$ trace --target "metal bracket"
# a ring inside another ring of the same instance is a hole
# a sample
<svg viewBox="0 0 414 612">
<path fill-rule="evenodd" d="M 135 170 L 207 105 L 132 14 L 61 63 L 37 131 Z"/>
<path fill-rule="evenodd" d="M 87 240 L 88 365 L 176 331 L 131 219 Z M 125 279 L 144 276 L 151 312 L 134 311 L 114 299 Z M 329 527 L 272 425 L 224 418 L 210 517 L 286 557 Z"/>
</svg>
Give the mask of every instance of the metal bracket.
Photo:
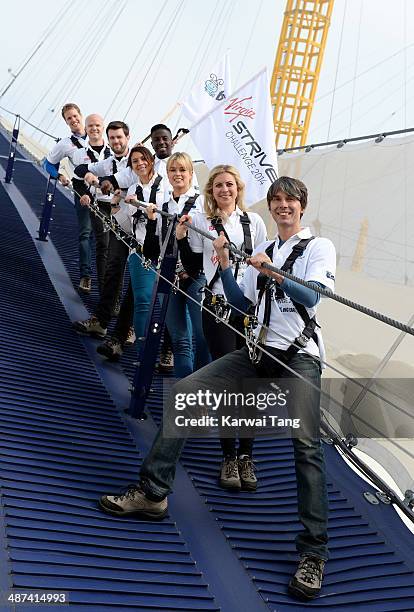
<svg viewBox="0 0 414 612">
<path fill-rule="evenodd" d="M 364 498 L 371 504 L 374 505 L 379 505 L 380 503 L 379 499 L 372 493 L 368 491 L 363 493 Z"/>
</svg>

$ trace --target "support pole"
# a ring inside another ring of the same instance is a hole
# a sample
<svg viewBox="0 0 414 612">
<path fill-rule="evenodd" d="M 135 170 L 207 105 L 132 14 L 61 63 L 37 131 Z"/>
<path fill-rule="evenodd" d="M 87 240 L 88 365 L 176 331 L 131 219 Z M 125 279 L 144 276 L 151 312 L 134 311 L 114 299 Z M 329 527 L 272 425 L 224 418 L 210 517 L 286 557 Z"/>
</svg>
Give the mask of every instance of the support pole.
<svg viewBox="0 0 414 612">
<path fill-rule="evenodd" d="M 170 221 L 164 242 L 161 249 L 160 258 L 161 262 L 160 275 L 157 275 L 155 280 L 144 339 L 141 346 L 132 385 L 130 405 L 127 413 L 132 417 L 138 419 L 142 418 L 147 398 L 151 387 L 167 309 L 172 288 L 170 283 L 174 281 L 178 254 L 176 243 L 172 255 L 166 252 L 171 236 L 175 242 L 175 232 L 176 218 Z M 160 306 L 156 303 L 159 296 Z"/>
<path fill-rule="evenodd" d="M 19 132 L 20 122 L 20 116 L 16 115 L 14 126 L 13 128 L 11 141 L 10 145 L 9 154 L 6 171 L 5 180 L 6 183 L 10 183 L 12 178 L 13 171 L 17 144 Z"/>
<path fill-rule="evenodd" d="M 42 241 L 47 241 L 47 237 L 49 233 L 49 226 L 52 219 L 51 215 L 54 204 L 54 197 L 56 189 L 57 179 L 49 176 L 45 197 L 45 201 L 43 204 L 43 210 L 38 232 L 38 239 Z"/>
</svg>

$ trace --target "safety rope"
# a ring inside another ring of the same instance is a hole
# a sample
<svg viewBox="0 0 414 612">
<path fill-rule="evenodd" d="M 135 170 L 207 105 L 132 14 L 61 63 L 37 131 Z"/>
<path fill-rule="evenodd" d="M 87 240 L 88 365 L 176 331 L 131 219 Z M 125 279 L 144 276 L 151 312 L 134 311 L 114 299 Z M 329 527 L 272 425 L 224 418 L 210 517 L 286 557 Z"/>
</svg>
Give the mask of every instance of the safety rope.
<svg viewBox="0 0 414 612">
<path fill-rule="evenodd" d="M 23 121 L 32 127 L 39 131 L 55 140 L 57 143 L 60 139 L 53 135 L 43 130 L 26 119 L 24 117 L 9 110 L 0 105 L 0 109 L 8 113 L 17 118 L 18 117 Z"/>
<path fill-rule="evenodd" d="M 245 340 L 247 344 L 252 346 L 256 349 L 269 356 L 279 363 L 283 363 L 268 352 L 254 339 L 247 340 L 244 333 L 241 332 L 229 323 L 225 317 L 212 312 L 201 304 L 194 298 L 181 289 L 174 283 L 163 277 L 157 269 L 151 267 L 151 262 L 147 261 L 137 253 L 138 257 L 145 261 L 145 267 L 150 268 L 168 283 L 196 304 L 202 310 L 204 310 L 221 322 L 226 325 Z M 89 207 L 95 215 L 100 218 L 104 225 L 115 234 L 117 238 L 123 242 L 129 248 L 134 248 L 135 237 L 124 230 L 115 222 L 104 215 L 93 201 Z M 347 375 L 338 368 L 327 362 L 322 362 L 320 357 L 314 355 L 308 351 L 303 347 L 272 328 L 265 326 L 266 329 L 271 331 L 283 340 L 287 341 L 297 347 L 305 354 L 322 363 L 346 379 Z M 353 384 L 360 387 L 362 392 L 368 393 L 408 416 L 412 416 L 402 408 L 372 389 L 367 389 L 365 385 L 356 379 Z M 212 291 L 198 280 L 190 276 L 189 277 L 194 282 L 199 285 L 200 289 L 207 291 L 214 295 Z M 244 317 L 249 317 L 250 315 L 235 306 L 225 302 L 230 308 L 237 311 Z M 175 220 L 176 216 L 165 212 L 157 210 L 162 215 L 171 217 Z M 327 395 L 330 399 L 341 407 L 347 409 L 328 394 Z M 73 193 L 79 195 L 71 186 L 66 188 Z M 287 368 L 293 373 L 302 378 L 293 368 Z M 146 208 L 148 204 L 140 202 L 141 207 Z M 370 423 L 365 422 L 364 425 L 372 426 Z M 208 234 L 213 241 L 215 239 L 212 235 Z M 138 207 L 138 202 L 131 204 Z M 382 434 L 378 430 L 377 434 Z"/>
<path fill-rule="evenodd" d="M 238 335 L 245 339 L 245 335 L 224 318 L 220 317 L 213 313 L 195 298 L 179 287 L 179 285 L 173 281 L 162 275 L 159 269 L 160 263 L 155 268 L 151 261 L 146 259 L 144 256 L 137 252 L 136 254 L 146 269 L 151 270 L 160 278 L 171 285 L 173 292 L 179 292 L 197 305 L 200 309 L 205 311 L 218 320 Z M 348 410 L 344 405 L 326 391 L 323 390 L 317 385 L 305 377 L 299 372 L 271 353 L 262 345 L 257 342 L 253 342 L 256 348 L 289 371 L 306 384 L 317 391 L 330 402 L 336 405 L 342 410 Z M 115 233 L 116 237 L 124 243 L 129 248 L 131 248 L 131 240 L 125 239 L 122 234 L 127 234 L 131 236 L 117 224 L 115 224 L 102 213 L 93 201 L 89 207 L 96 216 L 101 219 L 105 227 Z M 376 429 L 372 422 L 365 421 L 360 415 L 353 414 L 353 418 L 369 428 L 380 437 L 384 436 L 382 431 Z M 377 396 L 384 401 L 391 404 L 391 402 L 374 392 L 372 394 Z M 174 220 L 176 219 L 176 215 L 164 213 Z M 395 446 L 406 452 L 402 447 L 393 441 Z M 354 381 L 357 386 L 364 387 L 356 381 Z M 336 431 L 336 436 L 341 439 L 340 434 Z M 396 408 L 404 412 L 400 407 L 393 405 Z M 74 193 L 77 192 L 71 188 L 68 189 Z M 148 205 L 142 203 L 144 208 Z M 327 422 L 326 426 L 332 428 Z M 322 413 L 322 420 L 325 418 Z M 242 314 L 248 316 L 246 312 Z M 366 392 L 371 393 L 371 389 Z M 118 232 L 121 228 L 122 233 Z"/>
<path fill-rule="evenodd" d="M 414 329 L 406 324 L 392 318 L 335 293 L 328 289 L 321 287 L 282 270 L 273 265 L 263 262 L 260 267 L 281 275 L 289 279 L 322 295 L 369 316 L 381 322 L 414 336 Z M 226 243 L 224 247 L 241 258 L 242 261 L 246 261 L 250 258 L 248 254 L 231 244 Z M 214 241 L 216 238 L 211 234 L 193 226 L 190 222 L 184 220 L 183 225 L 201 235 L 209 240 Z M 155 210 L 158 214 L 168 217 L 171 221 L 176 216 L 160 210 Z M 144 202 L 136 202 L 137 205 L 145 209 L 149 206 Z"/>
</svg>

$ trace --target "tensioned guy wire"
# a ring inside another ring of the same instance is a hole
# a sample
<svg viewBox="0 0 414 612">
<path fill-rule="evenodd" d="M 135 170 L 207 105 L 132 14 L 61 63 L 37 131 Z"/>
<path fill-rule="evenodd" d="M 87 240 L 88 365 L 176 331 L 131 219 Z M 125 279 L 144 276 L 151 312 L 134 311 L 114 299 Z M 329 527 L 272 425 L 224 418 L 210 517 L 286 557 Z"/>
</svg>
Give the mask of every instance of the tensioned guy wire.
<svg viewBox="0 0 414 612">
<path fill-rule="evenodd" d="M 355 302 L 349 299 L 339 295 L 328 289 L 321 287 L 282 270 L 273 265 L 263 262 L 260 267 L 281 275 L 303 286 L 313 290 L 322 295 L 378 320 L 388 325 L 414 336 L 414 329 L 406 324 L 385 315 Z M 190 222 L 184 221 L 183 224 L 191 230 L 200 234 L 209 240 L 214 241 L 215 237 L 207 232 L 193 226 Z M 244 260 L 248 260 L 250 255 L 228 243 L 224 245 L 231 252 L 239 256 Z M 174 219 L 175 215 L 158 210 L 157 213 L 170 219 Z M 144 202 L 138 202 L 139 206 L 145 209 L 149 205 Z"/>
</svg>

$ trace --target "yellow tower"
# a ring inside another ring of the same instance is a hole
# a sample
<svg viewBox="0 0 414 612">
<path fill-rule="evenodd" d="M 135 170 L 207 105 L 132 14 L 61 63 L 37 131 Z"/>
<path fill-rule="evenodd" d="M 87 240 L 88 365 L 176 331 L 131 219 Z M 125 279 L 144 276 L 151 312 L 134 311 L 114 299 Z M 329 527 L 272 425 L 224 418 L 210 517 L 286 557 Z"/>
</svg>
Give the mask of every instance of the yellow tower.
<svg viewBox="0 0 414 612">
<path fill-rule="evenodd" d="M 334 0 L 287 0 L 283 23 L 271 81 L 271 96 L 274 114 L 274 124 L 276 143 L 276 148 L 289 148 L 306 144 L 311 115 L 324 53 Z"/>
</svg>

